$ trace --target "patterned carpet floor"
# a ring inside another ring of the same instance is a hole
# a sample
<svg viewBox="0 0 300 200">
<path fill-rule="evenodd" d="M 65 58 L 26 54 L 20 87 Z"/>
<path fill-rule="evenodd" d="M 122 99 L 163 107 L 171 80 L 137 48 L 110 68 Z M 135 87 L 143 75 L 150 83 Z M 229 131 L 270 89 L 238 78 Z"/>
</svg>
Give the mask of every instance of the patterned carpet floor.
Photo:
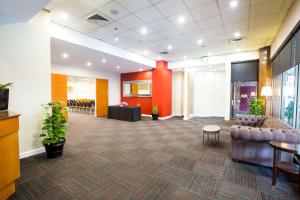
<svg viewBox="0 0 300 200">
<path fill-rule="evenodd" d="M 161 121 L 152 121 L 147 119 L 137 122 L 126 122 L 101 118 L 96 118 L 88 114 L 70 113 L 68 135 L 63 157 L 55 159 L 49 159 L 43 154 L 21 160 L 21 178 L 17 181 L 16 192 L 10 199 L 23 199 L 28 200 L 32 199 L 45 200 L 75 199 L 102 200 L 133 200 L 144 199 L 179 200 L 240 199 L 246 200 L 267 199 L 300 199 L 297 184 L 293 178 L 281 173 L 276 187 L 271 186 L 272 169 L 231 161 L 230 156 L 231 143 L 230 142 L 229 127 L 223 125 L 223 118 L 193 118 L 188 121 L 184 121 L 178 118 Z M 212 144 L 202 145 L 201 127 L 209 124 L 215 124 L 221 126 L 220 142 L 216 147 Z"/>
</svg>

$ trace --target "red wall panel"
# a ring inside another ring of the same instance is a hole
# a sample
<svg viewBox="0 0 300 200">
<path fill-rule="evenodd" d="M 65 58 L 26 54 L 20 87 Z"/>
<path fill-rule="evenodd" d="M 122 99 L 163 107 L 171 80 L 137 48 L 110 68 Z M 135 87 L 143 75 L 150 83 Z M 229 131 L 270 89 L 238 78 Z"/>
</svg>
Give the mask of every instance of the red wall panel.
<svg viewBox="0 0 300 200">
<path fill-rule="evenodd" d="M 168 69 L 168 63 L 164 61 L 157 61 L 156 67 L 153 71 L 152 76 L 153 83 L 151 84 L 153 85 L 152 100 L 153 104 L 158 104 L 159 111 L 160 115 L 158 116 L 163 117 L 170 116 L 172 113 L 172 71 Z"/>
<path fill-rule="evenodd" d="M 123 101 L 127 102 L 130 106 L 136 106 L 137 104 L 141 104 L 142 114 L 149 114 L 149 116 L 152 112 L 152 97 L 123 97 L 123 81 L 143 80 L 152 80 L 152 71 L 142 71 L 144 72 L 139 72 L 131 73 L 121 74 L 121 99 L 122 103 Z"/>
</svg>

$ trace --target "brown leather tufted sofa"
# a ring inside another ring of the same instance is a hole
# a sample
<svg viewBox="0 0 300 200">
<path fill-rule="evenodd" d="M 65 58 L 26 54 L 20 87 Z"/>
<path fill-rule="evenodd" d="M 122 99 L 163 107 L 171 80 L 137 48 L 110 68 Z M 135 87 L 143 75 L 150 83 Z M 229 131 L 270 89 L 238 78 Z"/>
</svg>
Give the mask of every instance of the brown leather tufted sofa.
<svg viewBox="0 0 300 200">
<path fill-rule="evenodd" d="M 276 118 L 272 117 L 259 116 L 247 115 L 237 115 L 235 120 L 235 124 L 231 128 L 231 133 L 232 149 L 231 156 L 232 160 L 237 161 L 242 161 L 254 164 L 265 166 L 272 167 L 273 163 L 273 149 L 269 146 L 268 142 L 272 140 L 291 143 L 300 143 L 300 133 L 283 122 Z M 292 155 L 287 153 L 282 152 L 281 157 L 284 161 L 292 162 Z"/>
</svg>

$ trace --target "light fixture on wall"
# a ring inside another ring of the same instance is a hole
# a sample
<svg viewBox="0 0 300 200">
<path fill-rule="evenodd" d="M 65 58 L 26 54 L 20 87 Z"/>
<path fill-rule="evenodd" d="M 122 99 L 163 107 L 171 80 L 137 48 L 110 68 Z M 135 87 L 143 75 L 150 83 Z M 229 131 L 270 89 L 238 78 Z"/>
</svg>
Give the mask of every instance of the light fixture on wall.
<svg viewBox="0 0 300 200">
<path fill-rule="evenodd" d="M 91 66 L 93 64 L 91 62 L 87 62 L 86 64 L 87 66 Z"/>
<path fill-rule="evenodd" d="M 106 59 L 102 59 L 102 63 L 106 63 Z"/>
<path fill-rule="evenodd" d="M 66 59 L 67 58 L 70 56 L 66 53 L 64 53 L 63 52 L 62 57 Z"/>
</svg>

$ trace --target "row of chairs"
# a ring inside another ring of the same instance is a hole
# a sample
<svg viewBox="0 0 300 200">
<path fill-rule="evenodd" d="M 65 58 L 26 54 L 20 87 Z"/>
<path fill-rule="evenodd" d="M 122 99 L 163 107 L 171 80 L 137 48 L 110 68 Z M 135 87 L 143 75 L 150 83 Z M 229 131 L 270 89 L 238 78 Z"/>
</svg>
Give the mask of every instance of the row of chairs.
<svg viewBox="0 0 300 200">
<path fill-rule="evenodd" d="M 69 111 L 74 111 L 93 113 L 95 112 L 95 100 L 91 99 L 93 100 L 81 100 L 69 99 L 71 100 L 67 100 L 67 104 L 69 109 Z"/>
</svg>

